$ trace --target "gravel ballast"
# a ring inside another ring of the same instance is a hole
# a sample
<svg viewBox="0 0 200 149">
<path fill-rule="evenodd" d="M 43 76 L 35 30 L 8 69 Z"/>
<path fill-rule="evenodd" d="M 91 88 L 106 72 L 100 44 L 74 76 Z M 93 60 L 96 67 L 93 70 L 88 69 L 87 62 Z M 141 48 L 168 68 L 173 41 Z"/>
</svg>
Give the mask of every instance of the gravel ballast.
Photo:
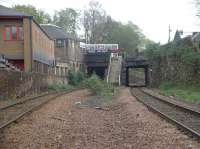
<svg viewBox="0 0 200 149">
<path fill-rule="evenodd" d="M 87 106 L 79 106 L 89 99 L 88 98 L 92 96 L 88 90 L 82 90 L 73 92 L 53 100 L 41 108 L 8 127 L 0 131 L 0 148 L 3 149 L 78 149 L 194 149 L 200 149 L 200 143 L 184 134 L 173 125 L 167 122 L 155 114 L 151 112 L 142 104 L 132 97 L 128 88 L 123 88 L 120 92 L 120 96 L 113 100 L 113 104 L 105 108 L 99 109 Z"/>
</svg>

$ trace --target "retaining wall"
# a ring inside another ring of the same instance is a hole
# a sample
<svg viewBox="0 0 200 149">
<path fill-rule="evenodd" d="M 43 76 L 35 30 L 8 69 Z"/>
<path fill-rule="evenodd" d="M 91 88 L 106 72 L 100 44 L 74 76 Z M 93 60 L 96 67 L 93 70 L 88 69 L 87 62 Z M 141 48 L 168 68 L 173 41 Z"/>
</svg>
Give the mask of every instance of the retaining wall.
<svg viewBox="0 0 200 149">
<path fill-rule="evenodd" d="M 44 91 L 47 91 L 49 85 L 58 84 L 68 84 L 67 77 L 63 77 L 51 75 L 36 73 L 17 72 L 8 70 L 1 70 L 0 68 L 0 99 L 15 99 L 21 97 L 30 95 L 37 94 Z"/>
<path fill-rule="evenodd" d="M 154 62 L 152 64 L 152 69 L 151 76 L 152 86 L 155 87 L 159 86 L 162 82 L 166 81 L 170 81 L 176 83 L 180 83 L 184 84 L 193 83 L 200 84 L 200 69 L 197 69 L 195 64 L 186 64 L 174 58 L 170 58 L 170 57 L 168 58 L 163 58 L 159 60 L 154 60 Z"/>
</svg>

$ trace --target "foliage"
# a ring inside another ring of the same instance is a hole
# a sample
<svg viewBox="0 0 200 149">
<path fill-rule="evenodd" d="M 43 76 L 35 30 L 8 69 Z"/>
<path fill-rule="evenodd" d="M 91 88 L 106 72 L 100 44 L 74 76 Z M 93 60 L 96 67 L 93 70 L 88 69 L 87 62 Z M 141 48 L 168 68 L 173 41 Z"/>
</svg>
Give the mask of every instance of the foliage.
<svg viewBox="0 0 200 149">
<path fill-rule="evenodd" d="M 59 85 L 56 84 L 48 86 L 48 89 L 54 91 L 69 91 L 74 89 L 74 87 L 68 84 L 66 85 Z"/>
<path fill-rule="evenodd" d="M 125 51 L 130 54 L 131 53 L 135 53 L 135 51 L 138 47 L 140 43 L 143 36 L 138 27 L 131 22 L 130 22 L 127 24 L 123 24 L 119 22 L 113 21 L 110 22 L 105 25 L 111 28 L 105 32 L 106 36 L 102 39 L 104 39 L 103 42 L 106 43 L 117 43 L 119 44 L 119 48 Z"/>
<path fill-rule="evenodd" d="M 147 48 L 144 52 L 144 54 L 151 62 L 156 59 L 158 60 L 161 56 L 161 49 L 159 44 L 150 44 L 145 48 Z"/>
<path fill-rule="evenodd" d="M 20 12 L 26 13 L 33 16 L 36 21 L 40 24 L 50 23 L 51 22 L 51 18 L 50 15 L 41 10 L 37 10 L 34 6 L 30 5 L 17 5 L 13 6 L 14 9 Z"/>
<path fill-rule="evenodd" d="M 73 36 L 77 36 L 77 32 L 82 26 L 85 32 L 85 37 L 86 43 L 114 43 L 119 44 L 119 48 L 126 52 L 130 55 L 131 54 L 135 54 L 138 48 L 143 48 L 147 44 L 151 43 L 150 40 L 146 39 L 141 30 L 137 25 L 130 21 L 128 23 L 124 24 L 120 22 L 113 20 L 111 16 L 109 16 L 98 1 L 93 0 L 89 2 L 89 4 L 84 11 L 78 11 L 71 8 L 66 8 L 55 12 L 52 21 L 50 15 L 41 10 L 37 10 L 34 6 L 28 5 L 17 5 L 13 7 L 15 9 L 19 11 L 27 13 L 33 16 L 38 23 L 51 23 L 64 28 L 67 32 Z M 80 20 L 82 20 L 82 24 L 80 24 Z"/>
<path fill-rule="evenodd" d="M 200 53 L 195 50 L 191 45 L 183 45 L 185 44 L 178 45 L 174 43 L 172 43 L 162 46 L 158 45 L 160 44 L 155 44 L 149 45 L 146 51 L 145 52 L 146 57 L 150 60 L 153 61 L 166 57 L 174 58 L 177 61 L 184 64 L 195 65 L 195 64 L 200 62 Z"/>
<path fill-rule="evenodd" d="M 109 84 L 104 80 L 100 79 L 96 74 L 93 74 L 92 76 L 84 80 L 81 84 L 82 87 L 90 89 L 94 94 L 94 95 L 87 99 L 85 103 L 87 105 L 94 107 L 99 107 L 106 106 L 112 103 L 114 98 L 113 97 L 117 95 L 119 92 L 118 93 L 118 88 L 114 87 L 113 85 Z"/>
<path fill-rule="evenodd" d="M 161 93 L 167 96 L 173 96 L 178 99 L 181 100 L 187 101 L 190 102 L 200 103 L 200 94 L 199 89 L 200 91 L 200 86 L 198 86 L 194 84 L 188 84 L 190 85 L 182 84 L 175 84 L 171 82 L 166 82 L 162 83 L 160 87 L 159 87 L 161 91 Z"/>
<path fill-rule="evenodd" d="M 125 51 L 130 54 L 130 52 L 134 54 L 136 49 L 142 44 L 143 39 L 145 39 L 144 35 L 142 33 L 141 29 L 136 25 L 130 21 L 126 24 L 123 24 L 112 19 L 111 16 L 107 15 L 105 10 L 104 10 L 99 2 L 92 0 L 89 4 L 89 8 L 85 9 L 84 11 L 83 24 L 85 31 L 85 38 L 87 43 L 115 43 L 119 44 L 119 48 Z"/>
<path fill-rule="evenodd" d="M 113 96 L 115 91 L 114 85 L 113 87 L 111 84 L 109 84 L 103 80 L 102 80 L 95 74 L 94 73 L 91 77 L 83 81 L 82 85 L 87 88 L 91 89 L 97 96 L 100 96 L 105 98 L 109 98 Z"/>
<path fill-rule="evenodd" d="M 70 85 L 77 86 L 85 79 L 84 73 L 79 71 L 77 72 L 76 72 L 72 70 L 70 70 L 68 74 L 68 80 Z"/>
<path fill-rule="evenodd" d="M 154 44 L 155 44 L 155 42 L 145 37 L 141 37 L 140 46 L 139 44 L 139 49 L 145 50 L 150 46 Z"/>
<path fill-rule="evenodd" d="M 151 75 L 152 77 L 152 85 L 156 87 L 164 81 L 169 81 L 167 80 L 173 81 L 177 83 L 181 82 L 187 84 L 194 82 L 198 83 L 199 82 L 200 64 L 200 53 L 194 46 L 191 42 L 191 40 L 188 36 L 187 38 L 181 39 L 180 41 L 172 42 L 162 46 L 158 44 L 149 45 L 147 49 L 146 51 L 145 49 L 145 55 L 149 61 L 151 65 L 152 69 Z"/>
<path fill-rule="evenodd" d="M 167 82 L 165 82 L 161 84 L 159 88 L 162 90 L 170 90 L 168 89 L 174 88 L 172 87 L 176 85 L 175 84 L 169 81 Z"/>
<path fill-rule="evenodd" d="M 77 29 L 79 29 L 79 25 L 78 21 L 80 13 L 77 11 L 71 8 L 67 8 L 59 11 L 56 11 L 53 18 L 53 23 L 65 29 L 65 31 L 74 36 L 76 36 L 77 32 L 76 34 Z"/>
<path fill-rule="evenodd" d="M 104 30 L 104 26 L 106 22 L 106 15 L 105 11 L 102 7 L 100 3 L 97 1 L 93 0 L 89 2 L 89 4 L 88 8 L 84 10 L 83 19 L 83 26 L 85 30 L 85 38 L 87 43 L 96 43 L 101 42 L 102 39 L 101 38 Z"/>
</svg>

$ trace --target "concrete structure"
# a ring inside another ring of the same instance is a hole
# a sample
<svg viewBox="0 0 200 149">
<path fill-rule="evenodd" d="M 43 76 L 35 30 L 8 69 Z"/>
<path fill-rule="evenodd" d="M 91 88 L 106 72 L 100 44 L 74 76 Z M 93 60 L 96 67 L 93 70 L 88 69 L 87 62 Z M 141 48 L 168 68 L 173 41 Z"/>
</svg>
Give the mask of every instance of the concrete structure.
<svg viewBox="0 0 200 149">
<path fill-rule="evenodd" d="M 113 84 L 120 85 L 121 83 L 121 77 L 122 61 L 122 56 L 117 56 L 113 57 L 111 54 L 110 61 L 110 62 L 108 70 L 107 78 L 107 82 L 109 82 Z"/>
<path fill-rule="evenodd" d="M 81 43 L 81 45 L 80 45 L 82 53 L 84 53 L 84 60 L 86 64 L 87 68 L 87 71 L 90 76 L 92 73 L 96 73 L 98 75 L 103 79 L 108 75 L 108 71 L 110 63 L 111 56 L 112 57 L 118 57 L 118 51 L 119 53 L 118 44 L 89 44 Z"/>
<path fill-rule="evenodd" d="M 127 86 L 131 86 L 129 81 L 130 81 L 129 77 L 131 77 L 129 73 L 129 69 L 133 69 L 138 68 L 144 69 L 145 77 L 145 81 L 144 79 L 145 84 L 142 86 L 149 86 L 150 84 L 150 72 L 148 60 L 146 59 L 142 56 L 137 56 L 139 57 L 127 57 L 124 61 L 122 68 L 121 82 L 122 84 Z M 138 87 L 138 85 L 134 85 L 133 87 Z"/>
<path fill-rule="evenodd" d="M 55 60 L 54 51 L 54 41 L 37 23 L 32 16 L 22 13 L 18 12 L 14 10 L 0 5 L 0 54 L 5 56 L 8 61 L 23 71 L 29 72 L 33 72 L 50 73 Z"/>
</svg>

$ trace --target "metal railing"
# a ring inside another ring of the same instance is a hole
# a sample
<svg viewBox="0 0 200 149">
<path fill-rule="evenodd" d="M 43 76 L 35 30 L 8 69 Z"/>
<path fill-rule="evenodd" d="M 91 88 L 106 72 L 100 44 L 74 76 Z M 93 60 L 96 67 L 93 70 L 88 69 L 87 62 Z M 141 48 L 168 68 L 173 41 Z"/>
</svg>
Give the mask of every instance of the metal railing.
<svg viewBox="0 0 200 149">
<path fill-rule="evenodd" d="M 109 82 L 109 78 L 111 66 L 112 56 L 110 53 L 109 63 L 107 76 L 107 84 Z"/>
</svg>

